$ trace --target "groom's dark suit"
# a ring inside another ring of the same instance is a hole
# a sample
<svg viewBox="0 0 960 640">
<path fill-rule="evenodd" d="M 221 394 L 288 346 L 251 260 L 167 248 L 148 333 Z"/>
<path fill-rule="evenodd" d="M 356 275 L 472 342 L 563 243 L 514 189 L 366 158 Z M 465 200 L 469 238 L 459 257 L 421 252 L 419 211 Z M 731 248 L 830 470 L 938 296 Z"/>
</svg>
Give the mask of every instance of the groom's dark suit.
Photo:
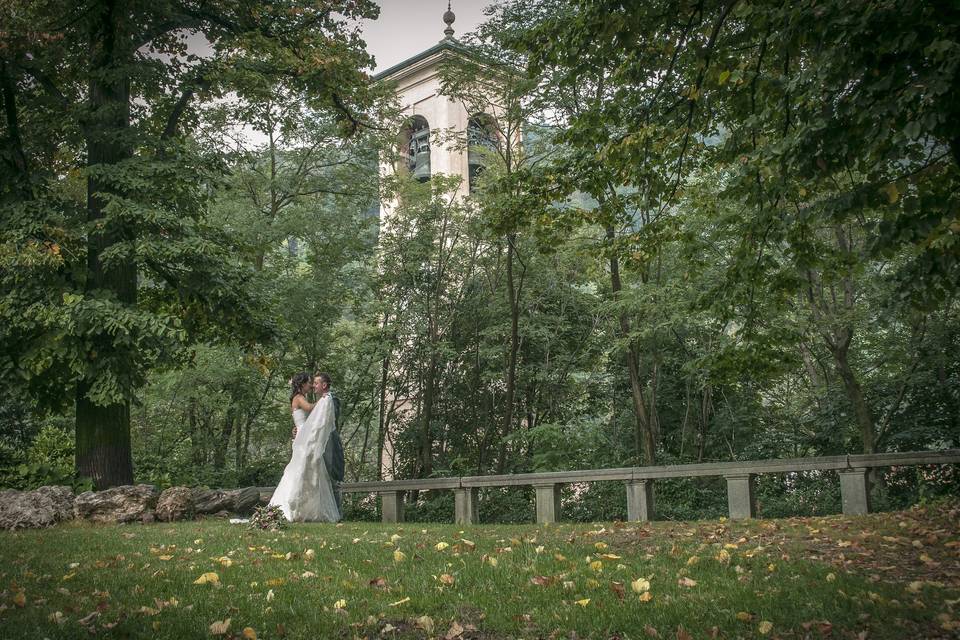
<svg viewBox="0 0 960 640">
<path fill-rule="evenodd" d="M 338 511 L 341 511 L 341 497 L 338 484 L 343 481 L 345 474 L 345 466 L 344 451 L 339 433 L 340 419 L 340 401 L 331 388 L 329 392 L 334 406 L 335 416 L 335 427 L 324 450 L 324 461 L 328 472 L 334 484 L 334 495 Z"/>
</svg>

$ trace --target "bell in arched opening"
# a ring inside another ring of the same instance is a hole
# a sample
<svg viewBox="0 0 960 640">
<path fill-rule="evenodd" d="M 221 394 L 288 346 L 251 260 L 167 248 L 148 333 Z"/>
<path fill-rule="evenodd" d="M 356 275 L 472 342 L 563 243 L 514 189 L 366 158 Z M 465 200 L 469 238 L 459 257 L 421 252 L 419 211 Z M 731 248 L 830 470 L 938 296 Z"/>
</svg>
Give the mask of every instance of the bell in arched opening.
<svg viewBox="0 0 960 640">
<path fill-rule="evenodd" d="M 429 136 L 430 132 L 428 122 L 421 116 L 414 116 L 411 120 L 409 126 L 409 139 L 407 153 L 407 167 L 414 178 L 421 182 L 429 181 L 431 173 Z"/>
</svg>

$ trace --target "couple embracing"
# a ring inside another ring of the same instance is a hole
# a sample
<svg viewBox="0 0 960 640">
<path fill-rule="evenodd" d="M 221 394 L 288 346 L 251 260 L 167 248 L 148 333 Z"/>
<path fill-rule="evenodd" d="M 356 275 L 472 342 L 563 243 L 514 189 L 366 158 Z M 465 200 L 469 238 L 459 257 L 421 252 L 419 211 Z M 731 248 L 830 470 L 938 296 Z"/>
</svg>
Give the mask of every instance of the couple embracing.
<svg viewBox="0 0 960 640">
<path fill-rule="evenodd" d="M 291 381 L 291 409 L 294 423 L 292 456 L 268 505 L 281 507 L 287 520 L 295 522 L 307 521 L 336 522 L 341 519 L 339 491 L 335 485 L 344 479 L 344 453 L 338 430 L 340 411 L 340 402 L 331 389 L 331 377 L 323 372 L 311 378 L 307 372 L 300 372 Z M 311 389 L 315 392 L 316 402 L 312 403 L 306 397 Z"/>
</svg>

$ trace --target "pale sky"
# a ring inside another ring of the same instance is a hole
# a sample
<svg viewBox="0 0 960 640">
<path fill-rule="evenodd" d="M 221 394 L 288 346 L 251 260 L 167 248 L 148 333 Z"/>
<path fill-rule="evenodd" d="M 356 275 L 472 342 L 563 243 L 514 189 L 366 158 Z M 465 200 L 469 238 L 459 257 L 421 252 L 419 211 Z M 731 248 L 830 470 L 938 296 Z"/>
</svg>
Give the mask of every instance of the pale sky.
<svg viewBox="0 0 960 640">
<path fill-rule="evenodd" d="M 386 69 L 432 46 L 443 39 L 445 26 L 442 17 L 447 8 L 447 0 L 377 0 L 382 10 L 377 21 L 367 21 L 362 35 L 367 44 L 367 50 L 376 58 L 376 72 Z M 494 4 L 494 0 L 451 0 L 451 7 L 457 18 L 453 25 L 455 32 L 454 37 L 460 37 L 476 28 L 484 20 L 483 7 Z"/>
</svg>

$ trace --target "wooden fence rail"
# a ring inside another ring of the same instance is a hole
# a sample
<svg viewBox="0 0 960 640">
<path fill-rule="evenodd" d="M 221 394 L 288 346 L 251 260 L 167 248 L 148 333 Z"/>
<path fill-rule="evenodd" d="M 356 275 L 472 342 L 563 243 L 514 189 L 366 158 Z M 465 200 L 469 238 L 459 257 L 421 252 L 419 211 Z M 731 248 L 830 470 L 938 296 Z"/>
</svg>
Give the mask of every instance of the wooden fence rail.
<svg viewBox="0 0 960 640">
<path fill-rule="evenodd" d="M 453 490 L 455 494 L 455 522 L 461 524 L 478 523 L 478 490 L 485 487 L 532 486 L 536 493 L 536 519 L 538 523 L 556 522 L 560 512 L 560 487 L 565 484 L 601 481 L 624 481 L 626 489 L 628 521 L 647 521 L 655 518 L 653 485 L 657 479 L 720 476 L 726 478 L 729 515 L 731 519 L 754 518 L 756 513 L 755 494 L 755 476 L 761 474 L 812 471 L 836 471 L 839 475 L 843 513 L 849 515 L 870 513 L 870 498 L 867 474 L 870 468 L 885 467 L 954 464 L 960 463 L 960 448 L 947 450 L 741 461 L 556 472 L 346 483 L 339 485 L 343 493 L 376 493 L 381 498 L 382 522 L 403 522 L 403 493 L 414 490 Z M 260 487 L 261 494 L 268 496 L 273 493 L 273 487 Z"/>
</svg>

